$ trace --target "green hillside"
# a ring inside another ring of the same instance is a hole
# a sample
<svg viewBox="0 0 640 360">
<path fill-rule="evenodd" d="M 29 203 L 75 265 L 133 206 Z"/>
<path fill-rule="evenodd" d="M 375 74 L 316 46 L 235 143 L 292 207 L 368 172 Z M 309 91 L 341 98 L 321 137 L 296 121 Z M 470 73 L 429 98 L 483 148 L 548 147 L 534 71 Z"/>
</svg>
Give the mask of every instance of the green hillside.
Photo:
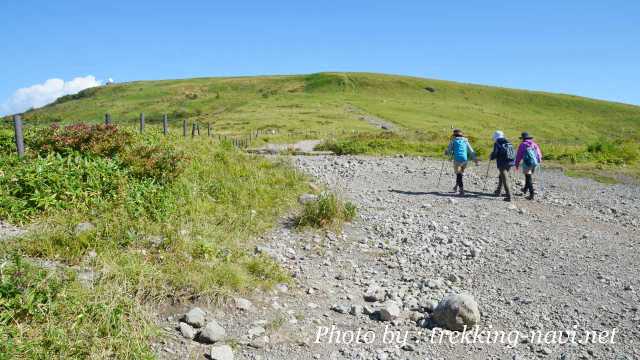
<svg viewBox="0 0 640 360">
<path fill-rule="evenodd" d="M 238 135 L 257 129 L 279 129 L 278 134 L 262 140 L 283 142 L 302 137 L 337 138 L 331 145 L 347 152 L 394 153 L 400 152 L 433 155 L 439 152 L 452 126 L 463 128 L 484 155 L 491 143 L 490 136 L 495 129 L 501 129 L 514 140 L 521 131 L 528 130 L 541 142 L 547 158 L 579 168 L 581 164 L 590 164 L 588 168 L 606 168 L 626 166 L 625 172 L 636 172 L 639 149 L 637 145 L 640 138 L 640 107 L 573 96 L 484 86 L 410 77 L 364 73 L 322 73 L 311 75 L 188 79 L 184 80 L 144 81 L 120 84 L 85 90 L 79 94 L 62 98 L 52 105 L 25 114 L 26 121 L 41 123 L 55 122 L 100 121 L 106 112 L 110 112 L 115 122 L 135 122 L 142 111 L 150 122 L 158 122 L 164 112 L 175 124 L 185 118 L 191 121 L 212 122 L 217 133 Z M 361 118 L 367 114 L 385 119 L 396 126 L 394 134 L 380 134 L 385 131 Z"/>
</svg>

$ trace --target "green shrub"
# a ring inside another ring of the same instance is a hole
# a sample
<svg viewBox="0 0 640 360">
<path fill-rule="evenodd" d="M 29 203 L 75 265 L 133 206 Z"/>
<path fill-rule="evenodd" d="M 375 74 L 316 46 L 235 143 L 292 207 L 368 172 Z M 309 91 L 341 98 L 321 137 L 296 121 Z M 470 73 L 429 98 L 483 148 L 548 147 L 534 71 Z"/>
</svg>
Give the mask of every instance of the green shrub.
<svg viewBox="0 0 640 360">
<path fill-rule="evenodd" d="M 186 159 L 183 154 L 170 147 L 158 145 L 153 146 L 145 145 L 140 145 L 133 148 L 124 155 L 122 161 L 129 169 L 133 175 L 141 179 L 148 178 L 153 179 L 161 183 L 166 183 L 172 181 L 181 174 L 184 169 L 184 164 Z"/>
<path fill-rule="evenodd" d="M 343 202 L 334 194 L 323 194 L 319 195 L 317 200 L 309 202 L 305 204 L 301 215 L 297 220 L 297 226 L 306 226 L 321 227 L 338 225 L 345 221 L 350 221 L 354 219 L 357 211 L 355 205 L 349 202 Z"/>
<path fill-rule="evenodd" d="M 115 161 L 109 159 L 97 158 L 90 159 L 74 153 L 64 157 L 59 154 L 49 154 L 48 156 L 25 160 L 19 160 L 13 157 L 0 157 L 0 218 L 21 222 L 39 213 L 55 209 L 66 209 L 78 207 L 85 208 L 95 207 L 116 197 L 121 180 L 126 174 Z"/>
</svg>

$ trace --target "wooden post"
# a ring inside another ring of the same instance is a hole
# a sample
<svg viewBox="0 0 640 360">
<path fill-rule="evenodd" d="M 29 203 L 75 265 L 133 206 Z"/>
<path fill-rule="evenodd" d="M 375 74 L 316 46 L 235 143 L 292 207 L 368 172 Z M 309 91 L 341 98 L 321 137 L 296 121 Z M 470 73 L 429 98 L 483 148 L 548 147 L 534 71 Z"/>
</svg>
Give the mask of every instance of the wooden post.
<svg viewBox="0 0 640 360">
<path fill-rule="evenodd" d="M 111 115 L 109 113 L 105 113 L 105 125 L 110 125 L 112 124 Z"/>
<path fill-rule="evenodd" d="M 20 158 L 24 157 L 25 148 L 24 147 L 24 140 L 23 133 L 22 120 L 20 115 L 14 115 L 13 120 L 14 118 L 14 126 L 15 138 L 16 148 L 18 155 Z"/>
<path fill-rule="evenodd" d="M 208 137 L 211 137 L 211 123 L 207 123 L 207 131 Z"/>
<path fill-rule="evenodd" d="M 192 129 L 191 136 L 194 137 L 196 133 L 196 123 L 194 123 L 196 122 L 192 123 Z"/>
<path fill-rule="evenodd" d="M 196 123 L 196 127 L 197 135 L 200 136 L 200 130 L 199 123 Z"/>
<path fill-rule="evenodd" d="M 140 133 L 142 133 L 144 132 L 145 122 L 145 118 L 144 113 L 140 113 Z"/>
<path fill-rule="evenodd" d="M 185 137 L 187 136 L 188 126 L 187 121 L 185 118 L 183 121 L 183 136 Z"/>
<path fill-rule="evenodd" d="M 168 119 L 167 114 L 164 114 L 163 117 L 163 134 L 166 135 L 168 134 Z"/>
</svg>

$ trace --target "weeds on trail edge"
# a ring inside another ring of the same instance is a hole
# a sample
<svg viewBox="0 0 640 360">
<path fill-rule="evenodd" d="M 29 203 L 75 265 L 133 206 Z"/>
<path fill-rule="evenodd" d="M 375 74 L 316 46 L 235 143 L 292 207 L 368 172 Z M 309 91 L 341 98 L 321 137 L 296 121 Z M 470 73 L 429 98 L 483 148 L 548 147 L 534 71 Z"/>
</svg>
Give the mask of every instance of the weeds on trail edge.
<svg viewBox="0 0 640 360">
<path fill-rule="evenodd" d="M 318 199 L 305 204 L 302 213 L 297 220 L 297 226 L 302 227 L 306 226 L 319 227 L 323 227 L 338 226 L 344 222 L 348 222 L 354 219 L 357 214 L 356 206 L 350 202 L 343 202 L 334 194 L 323 193 L 319 195 Z"/>
</svg>

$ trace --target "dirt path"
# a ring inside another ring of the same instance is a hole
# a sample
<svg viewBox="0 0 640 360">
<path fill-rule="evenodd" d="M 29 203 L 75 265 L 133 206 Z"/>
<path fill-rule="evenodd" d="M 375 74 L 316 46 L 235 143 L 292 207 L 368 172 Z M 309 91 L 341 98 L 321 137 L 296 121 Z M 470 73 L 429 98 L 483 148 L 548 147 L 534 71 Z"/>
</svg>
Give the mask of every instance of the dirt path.
<svg viewBox="0 0 640 360">
<path fill-rule="evenodd" d="M 551 171 L 545 174 L 546 191 L 544 198 L 529 202 L 520 197 L 510 204 L 481 191 L 485 166 L 472 167 L 466 181 L 470 196 L 459 198 L 447 192 L 453 183 L 453 174 L 445 173 L 441 186 L 435 188 L 441 162 L 409 158 L 338 157 L 292 157 L 294 165 L 357 204 L 360 217 L 340 234 L 295 231 L 285 225 L 263 238 L 260 250 L 275 257 L 295 275 L 295 285 L 257 294 L 251 299 L 256 309 L 241 312 L 231 306 L 209 307 L 211 316 L 219 321 L 237 343 L 236 358 L 251 359 L 640 359 L 640 314 L 638 310 L 640 281 L 639 222 L 640 188 L 626 185 L 608 186 L 584 179 L 573 179 Z M 576 331 L 578 340 L 585 331 L 616 331 L 613 344 L 540 344 L 521 338 L 512 343 L 449 344 L 447 336 L 439 345 L 437 331 L 420 327 L 419 317 L 428 316 L 428 309 L 450 292 L 467 292 L 474 296 L 481 309 L 481 329 L 516 331 L 526 335 L 534 331 Z M 168 321 L 167 332 L 181 342 L 162 354 L 166 358 L 197 357 L 207 350 L 206 346 L 182 340 Z M 388 299 L 402 305 L 401 315 L 393 321 L 381 321 L 363 313 L 381 308 Z M 366 302 L 364 295 L 376 289 L 376 302 Z M 384 339 L 385 332 L 401 335 L 401 341 Z M 360 342 L 349 342 L 360 330 Z M 265 330 L 265 334 L 255 335 L 257 327 Z"/>
<path fill-rule="evenodd" d="M 313 153 L 316 146 L 322 143 L 322 140 L 317 140 L 314 139 L 310 140 L 302 140 L 292 144 L 267 144 L 260 148 L 253 149 L 249 149 L 248 152 L 262 154 L 272 154 L 285 153 L 288 151 L 299 153 L 304 153 L 306 154 Z"/>
<path fill-rule="evenodd" d="M 352 113 L 356 114 L 360 120 L 365 121 L 374 127 L 379 128 L 390 131 L 395 131 L 399 129 L 397 125 L 387 120 L 367 113 L 363 110 L 353 105 L 350 104 L 346 106 L 346 111 Z"/>
</svg>

